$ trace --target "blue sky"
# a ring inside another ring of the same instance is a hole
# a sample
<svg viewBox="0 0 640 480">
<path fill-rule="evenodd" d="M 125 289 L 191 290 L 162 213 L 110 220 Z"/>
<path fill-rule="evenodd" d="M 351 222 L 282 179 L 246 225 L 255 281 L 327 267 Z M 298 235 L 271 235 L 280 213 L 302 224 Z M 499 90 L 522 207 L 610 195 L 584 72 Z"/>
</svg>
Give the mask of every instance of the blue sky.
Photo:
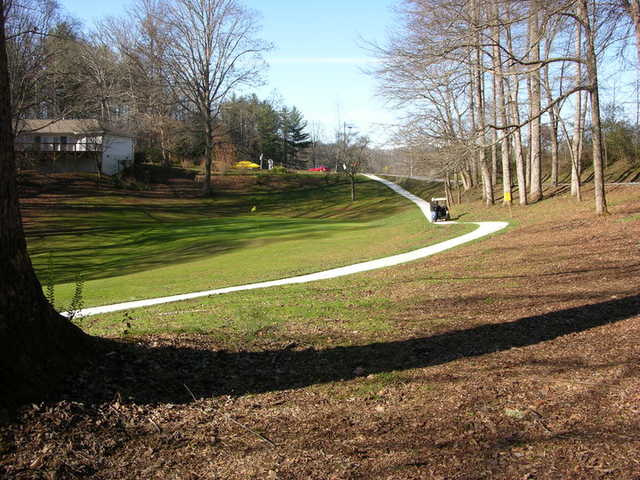
<svg viewBox="0 0 640 480">
<path fill-rule="evenodd" d="M 270 98 L 276 95 L 288 106 L 296 106 L 309 122 L 320 122 L 325 139 L 331 139 L 340 122 L 352 124 L 362 133 L 368 134 L 377 144 L 384 144 L 390 124 L 394 123 L 394 115 L 375 95 L 375 80 L 360 71 L 370 65 L 372 60 L 362 46 L 363 40 L 383 41 L 394 22 L 393 7 L 398 0 L 309 0 L 304 4 L 298 0 L 242 0 L 247 7 L 259 11 L 262 17 L 262 38 L 274 44 L 275 48 L 267 57 L 269 67 L 264 76 L 266 85 L 254 90 L 262 98 Z M 631 84 L 637 76 L 634 65 L 627 65 L 624 73 L 620 73 L 618 60 L 609 59 L 602 62 L 600 74 L 601 92 L 604 103 L 610 102 L 615 92 L 616 102 L 627 110 L 631 119 L 635 120 L 637 98 Z M 59 0 L 69 14 L 80 19 L 89 27 L 97 20 L 110 15 L 122 15 L 125 11 L 131 0 L 114 0 L 92 3 L 82 0 Z"/>
<path fill-rule="evenodd" d="M 244 0 L 245 5 L 262 13 L 262 38 L 274 44 L 275 48 L 267 57 L 269 68 L 265 73 L 266 85 L 256 90 L 260 97 L 271 97 L 276 92 L 285 104 L 298 107 L 309 122 L 320 122 L 325 136 L 330 139 L 339 122 L 347 122 L 356 126 L 360 132 L 366 133 L 380 143 L 385 139 L 385 124 L 393 122 L 394 117 L 375 96 L 375 81 L 360 71 L 372 62 L 360 40 L 383 40 L 393 21 L 392 7 L 395 0 L 311 0 L 305 3 L 291 0 Z M 61 0 L 61 4 L 69 14 L 80 19 L 88 26 L 105 16 L 122 14 L 129 4 L 129 0 L 111 0 L 107 2 L 90 3 L 85 0 Z"/>
</svg>

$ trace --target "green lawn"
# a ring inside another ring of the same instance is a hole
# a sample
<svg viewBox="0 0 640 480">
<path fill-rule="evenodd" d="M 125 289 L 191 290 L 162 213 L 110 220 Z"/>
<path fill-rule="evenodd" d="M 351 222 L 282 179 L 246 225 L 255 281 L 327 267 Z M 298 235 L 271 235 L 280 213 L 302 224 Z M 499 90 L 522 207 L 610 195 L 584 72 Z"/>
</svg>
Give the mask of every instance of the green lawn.
<svg viewBox="0 0 640 480">
<path fill-rule="evenodd" d="M 359 200 L 350 203 L 348 183 L 318 179 L 315 183 L 305 179 L 293 188 L 271 188 L 263 183 L 245 191 L 223 191 L 211 199 L 162 198 L 111 194 L 104 196 L 81 196 L 60 199 L 28 227 L 28 243 L 36 270 L 44 283 L 56 283 L 56 302 L 59 308 L 66 308 L 73 292 L 74 279 L 84 277 L 84 306 L 90 306 L 197 291 L 279 278 L 318 271 L 411 250 L 461 234 L 475 228 L 468 225 L 437 227 L 429 226 L 416 207 L 379 183 L 363 180 L 358 186 Z"/>
</svg>

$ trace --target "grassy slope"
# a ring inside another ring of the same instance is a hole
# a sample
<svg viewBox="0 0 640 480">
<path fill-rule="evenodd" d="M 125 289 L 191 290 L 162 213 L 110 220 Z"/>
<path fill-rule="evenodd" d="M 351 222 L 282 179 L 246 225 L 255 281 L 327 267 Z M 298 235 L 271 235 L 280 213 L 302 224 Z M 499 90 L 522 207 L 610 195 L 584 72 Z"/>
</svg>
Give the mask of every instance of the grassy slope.
<svg viewBox="0 0 640 480">
<path fill-rule="evenodd" d="M 416 267 L 401 267 L 308 285 L 295 285 L 251 292 L 242 292 L 192 301 L 158 306 L 128 313 L 135 319 L 127 332 L 135 334 L 190 332 L 207 333 L 241 344 L 249 343 L 261 336 L 275 339 L 284 337 L 298 342 L 302 337 L 317 345 L 340 343 L 350 344 L 354 341 L 373 340 L 382 332 L 394 332 L 398 310 L 417 302 L 413 295 L 399 304 L 389 300 L 390 292 L 396 292 L 399 288 L 427 292 L 449 282 L 449 268 L 446 259 L 442 267 L 429 267 L 428 275 L 419 275 L 416 279 L 408 278 L 404 271 L 415 272 Z M 510 236 L 520 229 L 576 217 L 591 218 L 592 207 L 587 189 L 587 200 L 578 205 L 569 197 L 561 196 L 524 208 L 514 205 L 511 218 L 506 208 L 498 205 L 487 210 L 478 199 L 453 208 L 453 217 L 463 221 L 494 220 L 508 220 L 513 225 L 504 235 L 498 235 L 489 248 L 482 247 L 488 240 L 482 240 L 458 249 L 464 252 L 464 265 L 472 272 L 482 273 L 495 254 L 503 255 L 509 251 Z M 122 330 L 122 313 L 117 313 L 83 321 L 85 327 L 94 334 L 119 334 Z M 434 186 L 423 182 L 403 181 L 402 185 L 419 196 L 430 198 L 434 193 Z M 625 187 L 616 187 L 610 191 L 609 203 L 613 211 L 619 205 L 626 205 L 630 191 Z M 635 224 L 639 213 L 625 214 L 623 209 L 619 217 L 601 220 Z M 451 320 L 446 312 L 434 313 L 433 325 L 446 324 Z M 504 288 L 521 286 L 517 280 L 505 280 Z M 435 230 L 439 237 L 450 232 Z M 354 331 L 356 335 L 345 335 L 344 331 Z M 529 266 L 525 264 L 518 267 L 526 271 Z M 636 197 L 638 188 L 630 192 Z M 427 260 L 426 265 L 435 263 Z M 452 255 L 445 252 L 445 258 Z"/>
<path fill-rule="evenodd" d="M 442 478 L 487 479 L 637 479 L 640 430 L 638 422 L 640 303 L 638 294 L 640 219 L 640 188 L 618 187 L 608 192 L 612 215 L 595 219 L 590 200 L 580 205 L 561 195 L 525 209 L 513 207 L 514 225 L 509 232 L 411 264 L 325 282 L 234 294 L 133 312 L 130 333 L 160 333 L 109 346 L 109 352 L 71 383 L 65 397 L 84 403 L 60 402 L 28 409 L 12 433 L 17 447 L 5 462 L 29 479 L 29 465 L 54 471 L 57 465 L 81 465 L 105 478 L 137 478 L 150 471 L 179 478 L 187 471 L 204 478 L 212 473 L 221 478 L 362 478 L 407 479 Z M 122 334 L 123 315 L 86 319 L 85 327 L 96 333 Z M 509 218 L 503 207 L 487 209 L 474 200 L 456 209 L 465 218 Z M 276 448 L 237 424 L 245 425 L 276 443 Z M 208 335 L 173 335 L 201 331 Z M 192 402 L 186 384 L 198 400 Z"/>
<path fill-rule="evenodd" d="M 84 294 L 85 306 L 89 306 L 203 290 L 308 273 L 411 250 L 468 231 L 470 227 L 459 226 L 440 229 L 428 226 L 417 209 L 382 185 L 365 180 L 358 187 L 359 200 L 353 203 L 348 200 L 348 185 L 316 177 L 301 177 L 298 182 L 292 175 L 283 186 L 273 185 L 268 178 L 239 191 L 223 191 L 211 200 L 145 197 L 124 195 L 84 196 L 59 199 L 48 207 L 45 214 L 29 225 L 28 234 L 31 255 L 40 277 L 47 283 L 49 274 L 56 285 L 56 302 L 64 309 L 73 293 L 73 281 L 79 274 L 85 278 Z"/>
</svg>

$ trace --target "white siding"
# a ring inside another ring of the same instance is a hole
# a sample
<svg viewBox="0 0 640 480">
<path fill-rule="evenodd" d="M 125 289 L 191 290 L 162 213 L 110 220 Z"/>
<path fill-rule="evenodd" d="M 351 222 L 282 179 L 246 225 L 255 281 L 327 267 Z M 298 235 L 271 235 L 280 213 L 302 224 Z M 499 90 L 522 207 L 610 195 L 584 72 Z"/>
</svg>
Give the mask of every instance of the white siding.
<svg viewBox="0 0 640 480">
<path fill-rule="evenodd" d="M 133 164 L 134 156 L 133 139 L 126 137 L 119 137 L 107 135 L 104 139 L 103 148 L 102 170 L 104 174 L 113 175 L 117 173 L 127 166 Z"/>
</svg>

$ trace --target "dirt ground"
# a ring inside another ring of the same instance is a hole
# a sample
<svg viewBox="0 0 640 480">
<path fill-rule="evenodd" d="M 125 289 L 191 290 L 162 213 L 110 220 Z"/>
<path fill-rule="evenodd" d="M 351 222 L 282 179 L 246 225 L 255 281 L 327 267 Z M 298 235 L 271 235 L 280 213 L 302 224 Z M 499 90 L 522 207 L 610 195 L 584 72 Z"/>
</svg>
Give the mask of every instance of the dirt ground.
<svg viewBox="0 0 640 480">
<path fill-rule="evenodd" d="M 317 348 L 312 345 L 266 340 L 230 348 L 202 335 L 101 340 L 96 345 L 98 359 L 72 377 L 50 401 L 24 407 L 15 420 L 4 419 L 0 441 L 0 478 L 15 479 L 360 479 L 640 479 L 640 194 L 615 190 L 611 196 L 615 204 L 608 218 L 596 218 L 588 212 L 521 224 L 504 234 L 420 262 L 371 274 L 384 281 L 384 293 L 398 305 L 394 328 L 374 343 L 357 341 L 347 346 Z"/>
</svg>

